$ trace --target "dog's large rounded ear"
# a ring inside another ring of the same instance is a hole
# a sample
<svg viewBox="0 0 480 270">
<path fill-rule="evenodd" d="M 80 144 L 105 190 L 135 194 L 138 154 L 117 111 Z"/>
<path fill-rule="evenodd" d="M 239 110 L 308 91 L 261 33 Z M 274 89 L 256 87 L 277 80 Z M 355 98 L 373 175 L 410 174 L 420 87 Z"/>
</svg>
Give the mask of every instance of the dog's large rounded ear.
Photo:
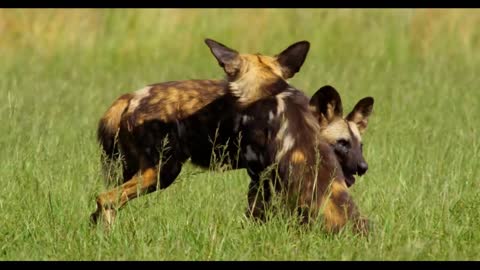
<svg viewBox="0 0 480 270">
<path fill-rule="evenodd" d="M 292 77 L 299 71 L 305 60 L 308 53 L 311 44 L 307 41 L 301 41 L 295 43 L 291 45 L 276 56 L 278 62 L 281 66 L 284 79 L 287 79 Z"/>
<path fill-rule="evenodd" d="M 361 133 L 362 133 L 366 130 L 368 123 L 368 119 L 371 114 L 373 110 L 374 99 L 371 97 L 367 97 L 362 99 L 355 105 L 355 106 L 353 110 L 347 115 L 346 119 L 349 121 L 353 122 L 358 125 L 357 126 L 360 132 Z"/>
<path fill-rule="evenodd" d="M 342 102 L 339 94 L 335 88 L 329 85 L 327 85 L 322 87 L 314 94 L 310 100 L 310 108 L 313 112 L 317 114 L 320 119 L 320 122 L 326 122 L 323 124 L 327 124 L 331 122 L 337 117 L 342 117 L 343 113 Z"/>
<path fill-rule="evenodd" d="M 234 76 L 237 71 L 239 67 L 238 64 L 239 64 L 238 57 L 239 53 L 236 51 L 216 41 L 206 38 L 205 42 L 217 60 L 219 64 L 225 71 L 229 76 Z"/>
</svg>

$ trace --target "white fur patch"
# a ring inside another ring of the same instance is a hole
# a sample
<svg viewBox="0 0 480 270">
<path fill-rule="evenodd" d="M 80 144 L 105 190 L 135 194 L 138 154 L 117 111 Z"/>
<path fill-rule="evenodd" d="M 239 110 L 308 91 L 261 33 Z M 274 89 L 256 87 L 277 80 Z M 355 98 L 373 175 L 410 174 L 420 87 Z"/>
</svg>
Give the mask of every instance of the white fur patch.
<svg viewBox="0 0 480 270">
<path fill-rule="evenodd" d="M 242 118 L 242 124 L 246 124 L 252 119 L 254 118 L 247 115 L 243 115 Z"/>
<path fill-rule="evenodd" d="M 277 97 L 283 99 L 292 95 L 292 92 L 281 92 L 281 93 L 277 95 Z M 293 88 L 289 88 L 289 90 L 296 90 Z"/>
<path fill-rule="evenodd" d="M 257 155 L 259 156 L 259 160 L 262 165 L 264 165 L 264 156 L 261 154 Z"/>
<path fill-rule="evenodd" d="M 240 115 L 236 115 L 235 119 L 234 120 L 234 132 L 238 132 L 240 126 L 240 122 L 242 117 Z"/>
<path fill-rule="evenodd" d="M 283 139 L 281 148 L 279 152 L 277 152 L 276 159 L 278 161 L 294 146 L 295 141 L 292 135 L 291 134 L 287 134 Z"/>
<path fill-rule="evenodd" d="M 252 149 L 250 145 L 247 145 L 246 150 L 246 152 L 245 157 L 247 161 L 254 161 L 258 160 L 258 157 Z"/>
<path fill-rule="evenodd" d="M 281 126 L 277 133 L 276 138 L 277 141 L 279 141 L 283 139 L 283 137 L 284 137 L 289 125 L 289 122 L 287 121 L 285 121 Z"/>
<path fill-rule="evenodd" d="M 153 88 L 149 86 L 138 90 L 133 93 L 134 95 L 130 102 L 129 107 L 127 112 L 130 113 L 132 113 L 138 106 L 141 100 L 149 95 L 150 89 Z"/>
<path fill-rule="evenodd" d="M 290 92 L 282 92 L 276 96 L 277 102 L 277 117 L 285 111 L 285 103 L 284 99 L 292 95 L 292 93 Z"/>
<path fill-rule="evenodd" d="M 181 122 L 177 120 L 176 123 L 177 130 L 179 137 L 183 137 L 186 132 L 186 128 L 184 124 Z"/>
<path fill-rule="evenodd" d="M 283 99 L 278 96 L 276 97 L 277 101 L 277 116 L 281 115 L 284 112 L 285 108 L 285 103 Z"/>
<path fill-rule="evenodd" d="M 238 83 L 234 82 L 230 82 L 229 85 L 230 90 L 234 91 L 238 91 L 239 90 L 239 86 Z"/>
<path fill-rule="evenodd" d="M 287 134 L 287 135 L 284 140 L 283 147 L 284 148 L 281 150 L 286 149 L 286 151 L 290 150 L 293 147 L 294 143 L 294 139 L 292 135 L 291 134 Z"/>
<path fill-rule="evenodd" d="M 272 122 L 275 116 L 271 110 L 269 113 L 269 119 L 268 117 L 269 122 Z"/>
<path fill-rule="evenodd" d="M 251 83 L 252 79 L 248 78 L 252 76 L 245 76 L 234 82 L 230 82 L 229 85 L 230 90 L 232 94 L 238 98 L 239 103 L 243 103 L 252 102 L 256 100 L 250 100 L 251 98 L 250 96 L 257 90 L 255 89 L 249 89 L 252 88 L 247 86 L 253 85 L 251 86 L 256 85 Z"/>
</svg>

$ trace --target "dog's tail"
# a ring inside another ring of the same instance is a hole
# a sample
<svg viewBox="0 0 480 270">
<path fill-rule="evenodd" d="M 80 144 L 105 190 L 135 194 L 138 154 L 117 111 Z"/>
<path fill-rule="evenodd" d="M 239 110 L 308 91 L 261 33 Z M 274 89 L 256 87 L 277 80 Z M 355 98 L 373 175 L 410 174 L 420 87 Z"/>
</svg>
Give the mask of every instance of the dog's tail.
<svg viewBox="0 0 480 270">
<path fill-rule="evenodd" d="M 109 185 L 114 183 L 118 183 L 118 179 L 120 179 L 119 167 L 121 155 L 118 145 L 118 132 L 120 127 L 120 123 L 123 112 L 126 110 L 133 95 L 129 94 L 124 94 L 115 101 L 105 113 L 98 123 L 97 134 L 97 140 L 101 147 L 102 151 L 101 157 L 102 169 L 105 181 L 105 184 Z"/>
</svg>

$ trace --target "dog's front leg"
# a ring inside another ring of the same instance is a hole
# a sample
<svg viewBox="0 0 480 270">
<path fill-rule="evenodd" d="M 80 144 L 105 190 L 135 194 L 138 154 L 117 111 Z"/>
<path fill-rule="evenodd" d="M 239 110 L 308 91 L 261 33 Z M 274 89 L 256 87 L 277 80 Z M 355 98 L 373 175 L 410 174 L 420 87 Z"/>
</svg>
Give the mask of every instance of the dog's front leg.
<svg viewBox="0 0 480 270">
<path fill-rule="evenodd" d="M 326 230 L 330 232 L 338 232 L 346 225 L 348 221 L 353 221 L 353 228 L 355 233 L 359 233 L 365 235 L 369 233 L 369 222 L 367 218 L 361 216 L 359 211 L 348 191 L 348 189 L 343 180 L 341 181 L 334 179 L 329 191 L 324 199 L 323 212 Z"/>
<path fill-rule="evenodd" d="M 268 207 L 268 204 L 271 198 L 271 192 L 268 180 L 263 179 L 262 180 L 258 174 L 252 173 L 249 170 L 249 174 L 251 178 L 251 181 L 249 185 L 248 196 L 248 208 L 246 212 L 246 216 L 255 220 L 264 222 L 266 219 L 266 211 Z"/>
</svg>

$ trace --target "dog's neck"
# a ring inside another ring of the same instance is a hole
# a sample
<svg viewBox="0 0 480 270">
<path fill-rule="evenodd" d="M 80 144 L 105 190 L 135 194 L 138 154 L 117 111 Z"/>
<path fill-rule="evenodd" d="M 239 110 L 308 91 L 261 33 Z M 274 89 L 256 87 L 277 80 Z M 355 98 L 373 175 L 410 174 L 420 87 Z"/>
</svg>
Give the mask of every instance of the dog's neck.
<svg viewBox="0 0 480 270">
<path fill-rule="evenodd" d="M 279 77 L 275 76 L 268 78 L 259 78 L 258 76 L 246 75 L 238 79 L 233 81 L 229 82 L 229 89 L 233 96 L 237 97 L 237 103 L 239 107 L 244 108 L 253 103 L 261 99 L 266 97 L 275 95 L 280 92 L 288 88 L 289 86 L 288 82 Z"/>
</svg>

